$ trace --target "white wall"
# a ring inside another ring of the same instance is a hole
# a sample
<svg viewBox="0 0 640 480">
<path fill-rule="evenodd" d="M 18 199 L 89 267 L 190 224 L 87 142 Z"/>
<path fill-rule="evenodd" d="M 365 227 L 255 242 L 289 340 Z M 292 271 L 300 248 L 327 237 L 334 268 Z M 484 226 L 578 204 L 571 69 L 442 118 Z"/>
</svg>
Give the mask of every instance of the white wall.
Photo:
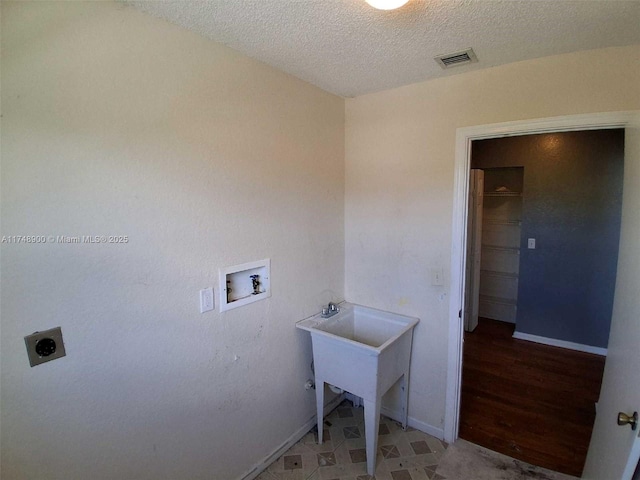
<svg viewBox="0 0 640 480">
<path fill-rule="evenodd" d="M 346 100 L 345 293 L 349 301 L 420 317 L 421 321 L 415 331 L 412 363 L 409 412 L 415 424 L 437 431 L 442 429 L 444 423 L 448 329 L 448 302 L 450 271 L 455 134 L 458 127 L 582 113 L 633 110 L 640 108 L 640 56 L 636 46 L 582 52 L 539 59 L 458 75 Z M 445 286 L 431 286 L 431 268 L 444 268 Z"/>
<path fill-rule="evenodd" d="M 314 394 L 302 388 L 310 373 L 310 340 L 293 323 L 320 310 L 320 304 L 344 298 L 344 100 L 221 46 L 120 4 L 100 2 L 2 2 L 2 235 L 129 235 L 126 245 L 2 244 L 2 417 L 2 479 L 10 480 L 41 478 L 45 470 L 49 479 L 236 479 L 298 430 L 314 414 Z M 217 285 L 217 268 L 270 257 L 273 297 L 229 312 L 198 313 L 198 289 Z M 61 325 L 68 356 L 30 369 L 23 336 Z"/>
</svg>

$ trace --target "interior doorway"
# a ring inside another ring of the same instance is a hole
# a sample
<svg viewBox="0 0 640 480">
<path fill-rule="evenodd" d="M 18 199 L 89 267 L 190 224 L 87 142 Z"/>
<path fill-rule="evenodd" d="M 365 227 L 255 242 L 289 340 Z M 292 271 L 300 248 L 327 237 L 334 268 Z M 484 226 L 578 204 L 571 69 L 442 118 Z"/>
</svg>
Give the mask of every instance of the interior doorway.
<svg viewBox="0 0 640 480">
<path fill-rule="evenodd" d="M 580 475 L 589 443 L 605 360 L 593 355 L 534 344 L 513 339 L 521 290 L 523 299 L 520 317 L 524 319 L 520 332 L 552 345 L 557 343 L 587 351 L 591 348 L 605 350 L 613 300 L 619 238 L 624 156 L 624 130 L 554 133 L 480 141 L 479 158 L 472 151 L 468 210 L 465 330 L 471 332 L 481 318 L 477 333 L 465 333 L 460 437 L 536 465 L 574 475 Z M 519 289 L 521 263 L 525 276 Z M 597 291 L 584 292 L 593 288 L 594 278 L 598 281 Z M 536 241 L 542 241 L 540 252 L 536 251 Z M 557 295 L 562 297 L 564 305 L 558 305 Z M 528 169 L 529 180 L 523 180 Z M 540 320 L 532 325 L 531 318 Z"/>
<path fill-rule="evenodd" d="M 462 339 L 463 326 L 462 313 L 465 307 L 464 294 L 464 281 L 466 262 L 465 248 L 466 242 L 466 217 L 467 211 L 468 177 L 471 161 L 471 144 L 472 140 L 507 137 L 513 135 L 594 129 L 623 128 L 636 125 L 638 120 L 638 112 L 616 112 L 612 113 L 598 113 L 532 120 L 458 128 L 456 135 L 453 218 L 452 234 L 451 283 L 449 310 L 450 318 L 446 400 L 444 426 L 444 439 L 450 443 L 458 439 L 462 368 Z M 605 438 L 610 439 L 609 432 Z"/>
</svg>

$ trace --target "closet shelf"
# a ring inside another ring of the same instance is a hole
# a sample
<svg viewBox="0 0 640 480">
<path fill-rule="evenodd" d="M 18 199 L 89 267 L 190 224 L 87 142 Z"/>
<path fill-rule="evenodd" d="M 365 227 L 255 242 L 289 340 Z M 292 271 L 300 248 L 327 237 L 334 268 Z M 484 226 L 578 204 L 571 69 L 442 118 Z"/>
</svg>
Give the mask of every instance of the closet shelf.
<svg viewBox="0 0 640 480">
<path fill-rule="evenodd" d="M 483 221 L 488 224 L 495 225 L 517 226 L 521 226 L 521 221 L 519 220 L 507 220 L 496 218 L 485 218 Z"/>
<path fill-rule="evenodd" d="M 490 276 L 494 276 L 507 278 L 518 279 L 519 277 L 518 273 L 502 272 L 498 271 L 486 270 L 482 269 L 480 273 L 486 275 Z"/>
<path fill-rule="evenodd" d="M 498 246 L 492 245 L 482 244 L 482 249 L 485 250 L 483 249 L 499 252 L 516 254 L 519 255 L 520 253 L 520 248 L 516 247 L 508 247 Z"/>
<path fill-rule="evenodd" d="M 483 192 L 484 197 L 521 197 L 523 193 L 519 192 L 497 192 L 493 191 L 495 192 Z"/>
<path fill-rule="evenodd" d="M 480 295 L 479 298 L 481 302 L 496 304 L 512 306 L 517 306 L 517 300 L 513 299 L 503 298 L 484 295 Z"/>
</svg>

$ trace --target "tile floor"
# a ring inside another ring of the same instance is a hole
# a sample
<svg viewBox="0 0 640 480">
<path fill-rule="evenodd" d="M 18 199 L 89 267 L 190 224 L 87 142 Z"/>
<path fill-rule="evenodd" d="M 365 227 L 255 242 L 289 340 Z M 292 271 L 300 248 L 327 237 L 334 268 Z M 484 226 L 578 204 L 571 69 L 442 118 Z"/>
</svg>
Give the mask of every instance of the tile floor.
<svg viewBox="0 0 640 480">
<path fill-rule="evenodd" d="M 375 477 L 367 476 L 364 430 L 363 407 L 352 407 L 350 402 L 344 401 L 324 419 L 324 441 L 322 445 L 317 445 L 317 430 L 312 430 L 260 475 L 256 480 L 442 480 L 446 478 L 434 472 L 447 447 L 446 443 L 410 427 L 404 432 L 400 424 L 386 417 L 381 416 L 378 441 L 378 450 Z"/>
</svg>

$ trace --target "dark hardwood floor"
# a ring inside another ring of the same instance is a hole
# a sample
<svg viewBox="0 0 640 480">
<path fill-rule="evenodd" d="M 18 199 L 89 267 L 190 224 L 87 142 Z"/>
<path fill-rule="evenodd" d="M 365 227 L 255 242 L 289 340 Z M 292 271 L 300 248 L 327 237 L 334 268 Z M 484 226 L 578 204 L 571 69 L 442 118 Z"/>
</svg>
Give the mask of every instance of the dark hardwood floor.
<svg viewBox="0 0 640 480">
<path fill-rule="evenodd" d="M 513 339 L 514 324 L 482 319 L 473 333 L 465 332 L 460 430 L 460 438 L 529 463 L 579 477 L 582 473 L 595 416 L 595 403 L 599 397 L 605 357 Z"/>
</svg>

